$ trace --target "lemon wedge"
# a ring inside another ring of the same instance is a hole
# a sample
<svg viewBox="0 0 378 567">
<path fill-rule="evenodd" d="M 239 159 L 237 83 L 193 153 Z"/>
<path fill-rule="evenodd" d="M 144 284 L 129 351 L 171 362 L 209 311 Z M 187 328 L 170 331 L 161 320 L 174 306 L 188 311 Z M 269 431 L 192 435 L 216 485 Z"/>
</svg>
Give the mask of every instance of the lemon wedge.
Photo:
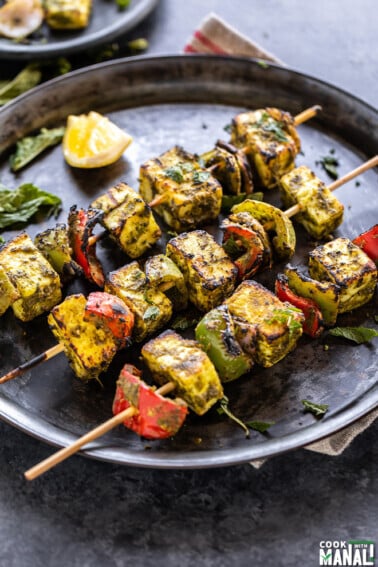
<svg viewBox="0 0 378 567">
<path fill-rule="evenodd" d="M 88 114 L 77 115 L 69 115 L 67 119 L 67 124 L 63 140 L 63 152 L 66 162 L 73 167 L 82 168 L 97 168 L 112 164 L 118 160 L 132 141 L 132 137 L 117 126 L 106 117 L 96 112 L 92 111 Z"/>
</svg>

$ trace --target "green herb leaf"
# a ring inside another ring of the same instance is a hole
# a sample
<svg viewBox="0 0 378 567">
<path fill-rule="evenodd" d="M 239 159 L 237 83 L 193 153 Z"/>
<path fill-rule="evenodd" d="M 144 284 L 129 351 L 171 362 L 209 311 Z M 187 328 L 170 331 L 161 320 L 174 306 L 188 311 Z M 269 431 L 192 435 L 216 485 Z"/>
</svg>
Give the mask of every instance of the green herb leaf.
<svg viewBox="0 0 378 567">
<path fill-rule="evenodd" d="M 251 421 L 247 422 L 246 423 L 246 424 L 249 428 L 259 432 L 263 433 L 268 430 L 271 426 L 275 424 L 275 422 L 252 421 Z"/>
<path fill-rule="evenodd" d="M 156 320 L 160 313 L 160 309 L 156 306 L 151 306 L 147 308 L 143 315 L 143 320 L 152 320 L 152 321 Z"/>
<path fill-rule="evenodd" d="M 285 143 L 288 139 L 284 129 L 285 126 L 283 122 L 276 120 L 266 112 L 263 113 L 259 121 L 251 125 L 252 128 L 259 128 L 265 132 L 274 134 L 277 140 Z"/>
<path fill-rule="evenodd" d="M 198 317 L 194 317 L 193 315 L 189 314 L 183 314 L 175 317 L 175 318 L 171 324 L 171 327 L 175 330 L 179 330 L 183 331 L 192 328 L 198 323 L 199 319 Z"/>
<path fill-rule="evenodd" d="M 268 69 L 270 66 L 267 61 L 263 60 L 258 60 L 257 63 L 258 66 L 264 69 Z"/>
<path fill-rule="evenodd" d="M 233 260 L 235 260 L 241 255 L 243 251 L 243 247 L 242 247 L 238 244 L 236 242 L 233 236 L 230 236 L 222 245 L 224 250 L 229 257 Z"/>
<path fill-rule="evenodd" d="M 62 139 L 65 131 L 64 127 L 50 129 L 42 128 L 39 134 L 35 136 L 29 136 L 22 139 L 17 143 L 15 152 L 10 159 L 10 164 L 12 171 L 18 171 L 34 159 L 48 147 L 58 144 Z"/>
<path fill-rule="evenodd" d="M 227 132 L 227 133 L 231 133 L 232 131 L 232 124 L 226 124 L 223 128 L 223 130 Z"/>
<path fill-rule="evenodd" d="M 181 167 L 177 166 L 173 166 L 163 170 L 163 172 L 165 176 L 170 178 L 176 182 L 181 184 L 184 180 L 184 176 Z"/>
<path fill-rule="evenodd" d="M 368 342 L 373 338 L 378 336 L 378 331 L 372 328 L 364 327 L 336 327 L 330 330 L 329 329 L 329 334 L 333 336 L 342 337 L 358 344 Z"/>
<path fill-rule="evenodd" d="M 308 400 L 301 400 L 301 401 L 304 406 L 305 410 L 310 412 L 314 414 L 314 415 L 318 417 L 324 415 L 328 409 L 329 405 L 325 404 L 319 404 L 312 402 Z"/>
<path fill-rule="evenodd" d="M 325 156 L 318 162 L 327 173 L 332 179 L 337 179 L 338 177 L 338 172 L 336 168 L 340 165 L 338 159 L 333 156 Z"/>
<path fill-rule="evenodd" d="M 59 212 L 61 204 L 61 199 L 53 194 L 45 192 L 32 184 L 29 183 L 20 185 L 16 190 L 11 190 L 0 184 L 0 228 L 4 228 L 13 224 L 26 222 L 42 207 L 46 207 L 45 215 L 50 216 Z"/>
<path fill-rule="evenodd" d="M 195 184 L 200 184 L 205 182 L 209 179 L 211 175 L 210 172 L 206 171 L 204 171 L 196 170 L 193 174 L 192 178 L 192 182 Z"/>
<path fill-rule="evenodd" d="M 116 0 L 116 3 L 119 9 L 122 11 L 129 7 L 131 0 Z"/>
<path fill-rule="evenodd" d="M 258 201 L 262 201 L 265 195 L 261 192 L 257 192 L 251 194 L 241 193 L 238 195 L 225 195 L 225 193 L 222 197 L 222 202 L 221 209 L 222 207 L 222 212 L 226 213 L 230 211 L 234 205 L 238 204 L 242 202 L 247 199 L 255 200 Z"/>
<path fill-rule="evenodd" d="M 6 242 L 4 238 L 0 236 L 0 245 L 5 243 Z"/>
<path fill-rule="evenodd" d="M 219 401 L 220 406 L 217 410 L 217 411 L 219 415 L 225 414 L 231 419 L 237 423 L 245 432 L 247 439 L 250 435 L 250 433 L 248 427 L 244 424 L 245 423 L 235 416 L 229 408 L 229 400 L 227 396 L 223 396 L 223 398 Z"/>
<path fill-rule="evenodd" d="M 0 106 L 7 103 L 18 96 L 34 87 L 41 82 L 42 74 L 40 69 L 34 64 L 28 64 L 15 78 L 10 81 L 8 81 L 0 87 Z"/>
</svg>

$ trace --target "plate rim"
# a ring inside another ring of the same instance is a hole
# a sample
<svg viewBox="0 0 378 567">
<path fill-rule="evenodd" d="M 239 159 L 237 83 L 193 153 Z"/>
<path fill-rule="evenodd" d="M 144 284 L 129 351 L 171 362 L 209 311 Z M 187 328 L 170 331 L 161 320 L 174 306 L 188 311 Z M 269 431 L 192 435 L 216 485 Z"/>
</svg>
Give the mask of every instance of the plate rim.
<svg viewBox="0 0 378 567">
<path fill-rule="evenodd" d="M 124 446 L 118 449 L 124 453 L 124 458 L 115 457 L 114 448 L 101 447 L 98 443 L 81 450 L 79 454 L 99 460 L 131 466 L 161 469 L 209 468 L 227 466 L 245 463 L 257 459 L 266 458 L 308 445 L 335 433 L 367 414 L 378 406 L 378 385 L 377 383 L 336 413 L 319 420 L 300 430 L 254 445 L 247 446 L 248 450 L 237 448 L 236 452 L 218 449 L 202 451 L 183 451 L 179 454 L 159 452 L 159 456 L 155 458 L 153 452 L 132 453 L 132 458 L 128 457 L 129 453 Z M 174 55 L 131 57 L 97 64 L 79 69 L 62 77 L 58 77 L 38 86 L 5 105 L 0 111 L 0 118 L 14 107 L 22 103 L 25 97 L 34 97 L 48 85 L 52 86 L 63 81 L 75 81 L 75 77 L 99 71 L 104 67 L 113 66 L 130 66 L 136 63 L 142 64 L 149 61 L 182 60 L 208 59 L 226 62 L 230 64 L 235 61 L 260 65 L 258 58 L 203 55 Z M 25 420 L 25 411 L 13 401 L 2 397 L 0 393 L 0 417 L 6 422 L 34 437 L 57 447 L 63 447 L 68 443 L 74 441 L 77 437 L 37 416 L 28 412 L 26 423 L 22 423 L 21 416 Z M 378 110 L 362 99 L 333 84 L 297 70 L 272 64 L 274 68 L 314 81 L 335 92 L 339 92 L 371 111 L 378 117 Z"/>
<path fill-rule="evenodd" d="M 129 9 L 123 12 L 116 12 L 114 23 L 101 29 L 86 35 L 85 32 L 73 38 L 67 39 L 67 41 L 51 41 L 47 43 L 39 43 L 27 45 L 15 42 L 0 42 L 0 59 L 21 60 L 26 60 L 30 58 L 37 57 L 45 58 L 46 57 L 63 56 L 81 51 L 85 49 L 89 49 L 114 40 L 122 34 L 130 30 L 136 26 L 153 11 L 159 2 L 159 0 L 139 0 L 135 6 L 131 5 Z"/>
</svg>

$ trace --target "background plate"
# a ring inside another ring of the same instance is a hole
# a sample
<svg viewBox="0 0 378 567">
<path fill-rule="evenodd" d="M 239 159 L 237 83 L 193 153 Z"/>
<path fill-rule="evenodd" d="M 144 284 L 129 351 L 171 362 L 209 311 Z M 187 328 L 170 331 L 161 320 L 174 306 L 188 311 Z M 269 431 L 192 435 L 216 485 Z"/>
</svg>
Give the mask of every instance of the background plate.
<svg viewBox="0 0 378 567">
<path fill-rule="evenodd" d="M 84 69 L 44 84 L 4 107 L 0 112 L 0 171 L 2 183 L 12 188 L 23 182 L 32 182 L 63 197 L 64 208 L 58 220 L 64 223 L 69 207 L 74 203 L 84 206 L 115 183 L 124 180 L 137 189 L 139 164 L 177 144 L 197 153 L 211 149 L 218 138 L 228 138 L 224 128 L 241 109 L 277 105 L 295 114 L 312 104 L 321 104 L 324 110 L 317 118 L 299 128 L 303 150 L 296 161 L 309 165 L 325 182 L 330 182 L 318 161 L 331 151 L 338 159 L 340 176 L 375 154 L 378 146 L 378 116 L 375 110 L 347 93 L 311 77 L 272 65 L 265 70 L 254 60 L 205 56 L 174 56 L 120 60 Z M 359 418 L 378 404 L 376 343 L 357 346 L 326 335 L 318 340 L 302 339 L 297 349 L 271 369 L 255 368 L 251 374 L 229 385 L 225 388 L 232 409 L 242 419 L 276 422 L 265 435 L 254 432 L 246 440 L 241 429 L 213 409 L 202 418 L 191 415 L 175 439 L 162 442 L 147 442 L 121 427 L 92 444 L 83 454 L 100 459 L 132 465 L 163 468 L 190 468 L 229 465 L 269 456 L 308 444 L 332 433 Z M 20 378 L 2 386 L 0 392 L 0 414 L 4 420 L 37 437 L 58 446 L 65 445 L 109 417 L 116 376 L 121 365 L 137 351 L 119 354 L 104 380 L 103 390 L 96 384 L 84 384 L 74 379 L 65 357 L 61 355 Z M 10 172 L 7 159 L 14 142 L 39 127 L 64 123 L 67 115 L 90 110 L 103 112 L 134 136 L 134 141 L 122 159 L 114 165 L 95 171 L 74 170 L 65 164 L 60 147 L 56 147 L 16 176 Z M 5 372 L 55 343 L 43 317 L 28 324 L 20 324 L 9 311 L 0 321 L 0 365 Z M 345 220 L 336 235 L 353 237 L 377 222 L 377 173 L 370 170 L 356 182 L 352 181 L 337 191 L 338 196 L 345 206 Z M 373 326 L 377 309 L 376 300 L 367 306 L 339 318 L 339 324 L 361 324 Z M 99 248 L 107 269 L 127 263 L 127 258 L 105 239 Z M 303 264 L 314 244 L 297 226 L 298 245 L 294 262 Z M 301 402 L 304 398 L 329 405 L 329 410 L 322 420 L 303 412 Z M 283 266 L 278 265 L 270 272 L 255 278 L 271 287 L 275 275 Z M 55 222 L 51 219 L 27 226 L 30 236 Z M 267 200 L 278 204 L 276 191 L 266 192 Z M 77 292 L 85 287 L 77 280 L 68 291 Z M 6 238 L 18 232 L 5 233 Z"/>
<path fill-rule="evenodd" d="M 60 31 L 51 29 L 44 23 L 42 28 L 43 40 L 29 38 L 29 44 L 23 44 L 4 38 L 0 38 L 0 58 L 13 59 L 29 59 L 47 57 L 58 57 L 98 46 L 106 42 L 111 42 L 140 23 L 152 10 L 159 0 L 131 0 L 130 6 L 124 11 L 119 11 L 115 0 L 93 0 L 93 6 L 92 13 L 88 27 L 82 30 Z"/>
</svg>

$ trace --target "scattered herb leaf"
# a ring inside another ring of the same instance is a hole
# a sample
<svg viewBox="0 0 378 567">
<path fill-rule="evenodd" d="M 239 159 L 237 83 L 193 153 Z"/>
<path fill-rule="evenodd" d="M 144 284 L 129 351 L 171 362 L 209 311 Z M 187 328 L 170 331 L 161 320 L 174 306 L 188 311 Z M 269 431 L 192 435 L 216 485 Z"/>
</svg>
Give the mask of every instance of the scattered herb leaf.
<svg viewBox="0 0 378 567">
<path fill-rule="evenodd" d="M 42 74 L 40 69 L 34 64 L 29 64 L 16 75 L 16 77 L 2 85 L 0 89 L 0 106 L 7 103 L 18 96 L 34 87 L 41 82 Z"/>
<path fill-rule="evenodd" d="M 250 436 L 250 432 L 248 428 L 243 421 L 242 421 L 233 414 L 229 407 L 229 400 L 227 396 L 223 396 L 223 398 L 219 401 L 220 406 L 217 410 L 218 414 L 220 415 L 225 414 L 231 419 L 237 423 L 245 432 L 245 434 L 247 438 Z"/>
<path fill-rule="evenodd" d="M 4 244 L 6 242 L 4 238 L 0 236 L 0 245 Z"/>
<path fill-rule="evenodd" d="M 26 222 L 42 207 L 47 207 L 45 212 L 47 216 L 55 215 L 59 212 L 61 204 L 61 199 L 53 194 L 44 191 L 29 183 L 20 185 L 16 190 L 11 190 L 0 184 L 0 228 L 4 228 L 13 224 Z"/>
<path fill-rule="evenodd" d="M 258 60 L 257 63 L 258 66 L 264 69 L 268 69 L 270 66 L 268 62 L 264 60 Z"/>
<path fill-rule="evenodd" d="M 39 134 L 35 136 L 29 136 L 25 137 L 18 142 L 17 143 L 15 152 L 10 159 L 10 164 L 12 171 L 18 171 L 34 159 L 47 148 L 57 144 L 62 140 L 65 129 L 64 127 L 50 129 L 42 128 Z"/>
<path fill-rule="evenodd" d="M 241 246 L 237 243 L 236 242 L 233 236 L 231 236 L 224 242 L 223 243 L 223 248 L 228 256 L 233 260 L 235 260 L 242 254 L 243 250 Z"/>
<path fill-rule="evenodd" d="M 258 201 L 262 201 L 265 195 L 261 192 L 257 192 L 252 194 L 241 193 L 238 195 L 222 195 L 222 212 L 226 213 L 230 211 L 234 205 L 238 204 L 242 202 L 247 199 L 255 200 Z"/>
<path fill-rule="evenodd" d="M 178 183 L 182 183 L 184 180 L 184 176 L 181 167 L 177 166 L 173 166 L 163 170 L 164 175 L 168 177 L 174 181 Z"/>
<path fill-rule="evenodd" d="M 151 306 L 147 308 L 143 315 L 143 320 L 156 320 L 160 313 L 160 309 L 156 306 Z"/>
<path fill-rule="evenodd" d="M 226 124 L 223 128 L 223 130 L 227 132 L 227 133 L 231 133 L 232 129 L 232 124 Z"/>
<path fill-rule="evenodd" d="M 259 432 L 262 433 L 266 432 L 271 426 L 275 424 L 275 422 L 252 421 L 251 421 L 247 422 L 246 423 L 246 424 L 249 428 Z"/>
<path fill-rule="evenodd" d="M 175 330 L 179 330 L 183 331 L 195 327 L 199 320 L 199 317 L 195 317 L 195 316 L 189 313 L 187 314 L 177 315 L 171 324 L 171 327 Z"/>
<path fill-rule="evenodd" d="M 325 404 L 319 404 L 312 402 L 308 400 L 301 400 L 302 403 L 306 411 L 312 412 L 315 416 L 319 417 L 325 414 L 329 407 L 329 405 Z"/>
<path fill-rule="evenodd" d="M 329 334 L 333 336 L 342 337 L 358 344 L 369 342 L 373 338 L 378 336 L 378 331 L 372 328 L 364 327 L 336 327 L 330 330 L 329 329 Z"/>
<path fill-rule="evenodd" d="M 274 118 L 270 116 L 267 112 L 263 112 L 260 119 L 256 123 L 251 125 L 252 128 L 259 128 L 265 132 L 274 134 L 274 135 L 278 141 L 285 142 L 288 140 L 284 128 L 285 126 L 283 122 L 275 120 Z"/>
<path fill-rule="evenodd" d="M 338 177 L 338 172 L 336 168 L 340 165 L 338 159 L 333 156 L 323 156 L 319 162 L 318 162 L 327 173 L 332 179 L 337 179 Z"/>
<path fill-rule="evenodd" d="M 197 170 L 193 173 L 192 180 L 193 184 L 200 184 L 205 182 L 209 179 L 211 174 L 207 171 L 203 171 Z"/>
<path fill-rule="evenodd" d="M 129 7 L 131 0 L 116 0 L 116 3 L 120 11 L 122 11 Z"/>
</svg>

